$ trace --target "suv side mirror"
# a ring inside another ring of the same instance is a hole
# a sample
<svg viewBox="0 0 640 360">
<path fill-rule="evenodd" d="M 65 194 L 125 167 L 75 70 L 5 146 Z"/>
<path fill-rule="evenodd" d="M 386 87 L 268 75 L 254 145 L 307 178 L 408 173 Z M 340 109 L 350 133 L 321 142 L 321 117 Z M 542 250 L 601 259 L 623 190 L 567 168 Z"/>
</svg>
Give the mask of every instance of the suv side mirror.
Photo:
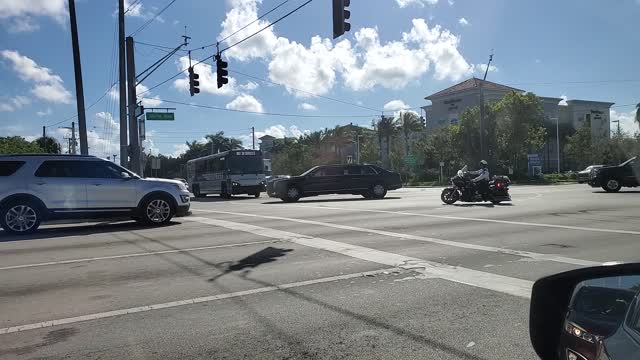
<svg viewBox="0 0 640 360">
<path fill-rule="evenodd" d="M 122 179 L 125 180 L 129 180 L 134 178 L 132 177 L 131 177 L 129 173 L 122 171 L 124 172 L 121 172 Z"/>
<path fill-rule="evenodd" d="M 553 275 L 539 279 L 533 284 L 530 311 L 530 339 L 537 354 L 543 359 L 597 359 L 600 353 L 615 353 L 622 358 L 633 358 L 640 350 L 640 344 L 624 341 L 624 332 L 628 329 L 627 320 L 637 307 L 640 300 L 640 262 L 627 264 L 607 265 L 578 269 Z"/>
</svg>

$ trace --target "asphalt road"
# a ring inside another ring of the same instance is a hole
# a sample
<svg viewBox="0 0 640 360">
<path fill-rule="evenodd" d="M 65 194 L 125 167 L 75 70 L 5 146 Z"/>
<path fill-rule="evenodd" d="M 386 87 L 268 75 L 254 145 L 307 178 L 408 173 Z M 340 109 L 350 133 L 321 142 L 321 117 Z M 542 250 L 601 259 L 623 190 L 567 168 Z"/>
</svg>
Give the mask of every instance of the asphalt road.
<svg viewBox="0 0 640 360">
<path fill-rule="evenodd" d="M 330 196 L 304 199 L 294 205 L 267 198 L 236 198 L 226 202 L 214 196 L 192 203 L 193 216 L 176 219 L 169 227 L 143 229 L 130 222 L 47 226 L 34 236 L 16 238 L 0 232 L 0 359 L 343 359 L 536 359 L 528 338 L 528 310 L 531 284 L 539 277 L 561 271 L 609 261 L 637 261 L 640 250 L 640 192 L 603 193 L 583 185 L 558 186 L 521 186 L 512 188 L 513 205 L 463 204 L 444 206 L 439 199 L 440 189 L 406 189 L 390 192 L 386 200 L 366 200 L 351 196 Z"/>
</svg>

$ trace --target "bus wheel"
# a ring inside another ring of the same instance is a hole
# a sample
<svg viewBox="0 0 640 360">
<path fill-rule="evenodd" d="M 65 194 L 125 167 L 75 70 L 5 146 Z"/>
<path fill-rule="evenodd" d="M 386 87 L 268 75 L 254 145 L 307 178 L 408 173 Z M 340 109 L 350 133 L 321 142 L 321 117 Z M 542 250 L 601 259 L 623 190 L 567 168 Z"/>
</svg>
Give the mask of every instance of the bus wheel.
<svg viewBox="0 0 640 360">
<path fill-rule="evenodd" d="M 194 185 L 193 190 L 194 196 L 197 198 L 202 198 L 206 197 L 206 194 L 201 194 L 200 192 L 199 185 Z"/>
<path fill-rule="evenodd" d="M 221 191 L 220 196 L 225 199 L 229 199 L 231 198 L 231 194 L 228 192 L 226 184 L 222 184 L 221 187 Z"/>
</svg>

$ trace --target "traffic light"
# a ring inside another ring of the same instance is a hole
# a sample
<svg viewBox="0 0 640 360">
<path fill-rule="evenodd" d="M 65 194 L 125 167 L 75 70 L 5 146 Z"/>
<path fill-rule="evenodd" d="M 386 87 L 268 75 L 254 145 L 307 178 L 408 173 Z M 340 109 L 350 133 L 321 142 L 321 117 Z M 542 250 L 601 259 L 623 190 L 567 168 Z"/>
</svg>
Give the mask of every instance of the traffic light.
<svg viewBox="0 0 640 360">
<path fill-rule="evenodd" d="M 218 55 L 215 55 L 216 64 L 217 82 L 217 87 L 220 88 L 225 84 L 227 84 L 229 81 L 227 77 L 228 76 L 228 72 L 227 68 L 228 66 L 228 62 L 223 61 L 220 54 L 216 54 Z"/>
<path fill-rule="evenodd" d="M 190 95 L 193 96 L 196 94 L 200 93 L 199 84 L 200 84 L 198 80 L 199 78 L 199 74 L 195 73 L 193 67 L 189 67 L 188 69 L 189 73 L 189 79 Z"/>
<path fill-rule="evenodd" d="M 333 0 L 333 37 L 334 39 L 342 35 L 346 32 L 350 30 L 351 26 L 346 20 L 350 18 L 350 12 L 347 8 L 350 4 L 350 0 Z"/>
</svg>

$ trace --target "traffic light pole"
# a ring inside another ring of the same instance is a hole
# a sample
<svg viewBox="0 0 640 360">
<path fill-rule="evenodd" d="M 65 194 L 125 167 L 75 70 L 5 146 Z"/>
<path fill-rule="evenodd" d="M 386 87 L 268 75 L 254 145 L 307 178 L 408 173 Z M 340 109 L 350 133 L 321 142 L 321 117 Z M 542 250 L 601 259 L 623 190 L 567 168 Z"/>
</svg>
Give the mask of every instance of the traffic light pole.
<svg viewBox="0 0 640 360">
<path fill-rule="evenodd" d="M 127 111 L 126 69 L 125 46 L 125 17 L 124 0 L 119 0 L 119 12 L 118 16 L 119 20 L 119 32 L 118 36 L 119 50 L 119 101 L 120 137 L 120 165 L 128 169 L 128 146 Z"/>
<path fill-rule="evenodd" d="M 135 111 L 136 105 L 136 84 L 137 84 L 135 71 L 134 48 L 133 38 L 129 36 L 125 40 L 127 64 L 127 75 L 128 99 L 129 136 L 129 145 L 130 165 L 129 169 L 135 173 L 141 174 L 141 160 L 140 141 L 138 131 L 138 122 Z"/>
<path fill-rule="evenodd" d="M 87 131 L 86 126 L 86 119 L 84 103 L 84 97 L 82 76 L 78 36 L 76 16 L 75 5 L 75 0 L 69 0 L 68 2 L 70 18 L 70 24 L 72 41 L 74 68 L 75 75 L 76 97 L 77 107 L 80 137 L 80 149 L 82 155 L 88 155 Z"/>
</svg>

